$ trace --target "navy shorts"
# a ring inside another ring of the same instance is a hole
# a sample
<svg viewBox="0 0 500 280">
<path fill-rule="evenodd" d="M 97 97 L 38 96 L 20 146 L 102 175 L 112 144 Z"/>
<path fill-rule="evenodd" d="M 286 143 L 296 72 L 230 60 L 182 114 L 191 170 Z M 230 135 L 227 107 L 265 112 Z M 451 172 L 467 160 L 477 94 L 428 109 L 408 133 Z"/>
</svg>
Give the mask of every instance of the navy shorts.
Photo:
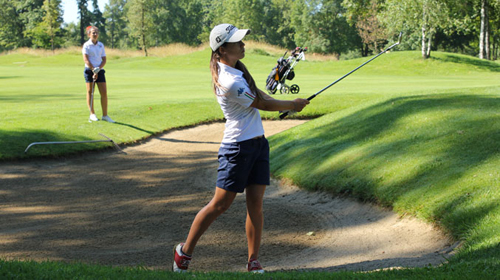
<svg viewBox="0 0 500 280">
<path fill-rule="evenodd" d="M 251 184 L 270 185 L 269 148 L 268 140 L 264 137 L 255 139 L 252 139 L 236 143 L 222 143 L 219 152 L 218 157 L 219 161 L 218 174 L 216 186 L 229 191 L 241 193 L 244 191 L 245 187 Z"/>
<path fill-rule="evenodd" d="M 92 83 L 93 81 L 93 73 L 91 69 L 87 68 L 85 68 L 84 71 L 84 76 L 86 83 Z M 98 72 L 98 77 L 96 81 L 98 83 L 104 83 L 106 82 L 105 75 L 105 71 L 106 70 L 102 69 Z"/>
</svg>

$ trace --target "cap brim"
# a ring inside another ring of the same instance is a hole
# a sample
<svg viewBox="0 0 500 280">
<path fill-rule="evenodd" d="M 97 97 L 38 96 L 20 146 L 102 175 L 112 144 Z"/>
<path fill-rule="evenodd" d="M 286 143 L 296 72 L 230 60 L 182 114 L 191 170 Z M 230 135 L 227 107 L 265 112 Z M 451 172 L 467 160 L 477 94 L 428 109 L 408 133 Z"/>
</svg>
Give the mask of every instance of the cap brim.
<svg viewBox="0 0 500 280">
<path fill-rule="evenodd" d="M 237 31 L 227 40 L 227 42 L 232 43 L 241 41 L 245 36 L 251 32 L 251 30 L 249 29 L 241 29 Z"/>
</svg>

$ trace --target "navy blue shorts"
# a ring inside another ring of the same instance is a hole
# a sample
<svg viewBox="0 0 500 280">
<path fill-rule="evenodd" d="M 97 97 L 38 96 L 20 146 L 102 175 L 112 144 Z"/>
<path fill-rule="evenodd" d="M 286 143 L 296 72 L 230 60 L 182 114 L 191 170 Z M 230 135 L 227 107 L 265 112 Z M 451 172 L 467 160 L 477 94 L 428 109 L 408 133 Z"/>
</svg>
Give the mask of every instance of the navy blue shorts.
<svg viewBox="0 0 500 280">
<path fill-rule="evenodd" d="M 87 68 L 85 68 L 84 71 L 84 76 L 86 83 L 92 83 L 93 81 L 93 73 L 91 69 Z M 105 71 L 106 70 L 102 69 L 98 72 L 98 77 L 96 81 L 98 83 L 104 83 L 106 82 L 105 75 Z"/>
<path fill-rule="evenodd" d="M 264 137 L 255 139 L 252 139 L 236 143 L 222 143 L 218 153 L 219 165 L 216 186 L 229 191 L 241 193 L 244 191 L 245 187 L 251 184 L 270 185 L 269 148 L 268 140 Z"/>
</svg>

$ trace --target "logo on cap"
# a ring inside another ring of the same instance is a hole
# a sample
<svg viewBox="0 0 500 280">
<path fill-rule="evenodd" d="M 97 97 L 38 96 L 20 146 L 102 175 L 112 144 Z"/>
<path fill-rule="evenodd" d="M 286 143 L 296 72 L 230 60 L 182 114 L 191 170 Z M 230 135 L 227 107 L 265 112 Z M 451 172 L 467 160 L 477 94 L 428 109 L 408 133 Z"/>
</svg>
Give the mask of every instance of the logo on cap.
<svg viewBox="0 0 500 280">
<path fill-rule="evenodd" d="M 236 27 L 232 25 L 229 25 L 226 29 L 227 33 L 230 33 L 231 31 L 232 30 Z"/>
<path fill-rule="evenodd" d="M 225 30 L 228 35 L 229 33 L 236 27 L 232 25 L 228 25 Z M 221 41 L 224 40 L 220 37 L 226 37 L 222 35 L 219 36 L 218 35 L 215 39 L 217 43 L 223 42 Z"/>
</svg>

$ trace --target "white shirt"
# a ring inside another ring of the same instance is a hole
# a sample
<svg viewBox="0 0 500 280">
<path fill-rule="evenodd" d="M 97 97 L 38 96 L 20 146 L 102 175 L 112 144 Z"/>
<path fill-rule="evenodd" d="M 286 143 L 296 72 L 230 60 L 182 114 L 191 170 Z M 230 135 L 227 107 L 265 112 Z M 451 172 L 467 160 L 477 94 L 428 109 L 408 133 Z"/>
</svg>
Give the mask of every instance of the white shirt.
<svg viewBox="0 0 500 280">
<path fill-rule="evenodd" d="M 217 88 L 217 100 L 220 105 L 226 120 L 224 135 L 222 143 L 230 143 L 239 142 L 251 139 L 258 136 L 264 135 L 264 131 L 259 110 L 250 106 L 253 102 L 256 96 L 250 89 L 247 82 L 243 76 L 243 72 L 219 62 L 218 64 L 220 68 L 219 75 L 219 82 L 223 88 Z"/>
<path fill-rule="evenodd" d="M 88 41 L 84 43 L 82 50 L 82 54 L 84 55 L 88 55 L 88 58 L 93 67 L 98 67 L 101 65 L 102 61 L 102 57 L 106 56 L 103 43 L 102 43 L 98 41 L 97 44 L 93 44 L 92 40 L 90 38 Z M 88 68 L 90 68 L 89 65 L 84 65 Z"/>
</svg>

